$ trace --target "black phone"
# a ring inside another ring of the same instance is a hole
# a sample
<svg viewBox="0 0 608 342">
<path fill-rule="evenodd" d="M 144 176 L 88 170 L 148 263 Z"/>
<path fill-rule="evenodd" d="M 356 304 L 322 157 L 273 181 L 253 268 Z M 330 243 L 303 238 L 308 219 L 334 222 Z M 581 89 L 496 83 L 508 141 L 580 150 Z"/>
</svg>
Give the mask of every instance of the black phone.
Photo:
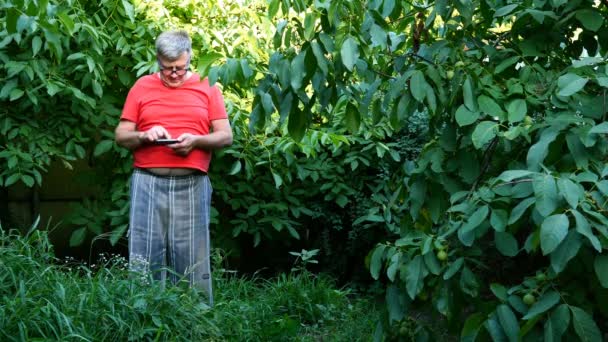
<svg viewBox="0 0 608 342">
<path fill-rule="evenodd" d="M 153 142 L 153 143 L 157 145 L 166 145 L 178 143 L 181 142 L 177 139 L 158 139 Z"/>
</svg>

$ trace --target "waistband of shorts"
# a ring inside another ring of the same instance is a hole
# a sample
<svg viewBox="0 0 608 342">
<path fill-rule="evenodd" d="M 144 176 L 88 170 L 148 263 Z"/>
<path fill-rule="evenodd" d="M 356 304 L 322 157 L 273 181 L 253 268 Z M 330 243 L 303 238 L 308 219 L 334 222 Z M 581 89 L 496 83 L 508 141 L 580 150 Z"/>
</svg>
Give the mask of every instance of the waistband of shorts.
<svg viewBox="0 0 608 342">
<path fill-rule="evenodd" d="M 150 175 L 155 177 L 164 178 L 171 178 L 175 179 L 177 178 L 181 179 L 196 176 L 205 176 L 208 174 L 207 173 L 200 170 L 194 170 L 194 172 L 189 174 L 181 175 L 162 175 L 155 173 L 154 173 L 149 170 L 145 168 L 136 168 L 135 167 L 134 172 L 138 172 L 143 174 Z"/>
</svg>

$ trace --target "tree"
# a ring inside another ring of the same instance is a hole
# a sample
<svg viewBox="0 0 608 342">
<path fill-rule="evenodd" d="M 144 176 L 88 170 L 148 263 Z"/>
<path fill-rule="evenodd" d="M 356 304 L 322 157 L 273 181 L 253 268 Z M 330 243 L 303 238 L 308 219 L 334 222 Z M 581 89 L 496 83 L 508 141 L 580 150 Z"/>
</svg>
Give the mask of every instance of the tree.
<svg viewBox="0 0 608 342">
<path fill-rule="evenodd" d="M 608 193 L 608 169 L 604 164 L 606 152 L 605 93 L 608 85 L 604 57 L 608 49 L 604 7 L 592 1 L 429 1 L 425 2 L 369 1 L 274 1 L 269 2 L 269 15 L 278 21 L 271 61 L 257 87 L 251 118 L 252 127 L 262 127 L 277 111 L 296 141 L 300 140 L 315 117 L 341 121 L 355 134 L 387 119 L 395 130 L 415 113 L 423 112 L 429 119 L 429 139 L 421 154 L 395 171 L 402 175 L 393 195 L 375 209 L 394 238 L 377 246 L 370 257 L 370 269 L 376 279 L 384 272 L 390 283 L 387 295 L 390 321 L 400 320 L 410 306 L 420 301 L 421 294 L 433 294 L 432 306 L 454 326 L 462 326 L 462 314 L 472 311 L 462 330 L 462 338 L 473 338 L 484 332 L 496 339 L 541 336 L 552 339 L 575 334 L 583 340 L 602 340 L 597 322 L 605 321 L 606 311 L 598 304 L 606 296 L 607 276 L 603 253 L 608 237 L 608 217 L 604 209 Z M 391 198 L 407 198 L 405 205 L 397 208 Z M 500 264 L 504 272 L 495 272 Z"/>
</svg>

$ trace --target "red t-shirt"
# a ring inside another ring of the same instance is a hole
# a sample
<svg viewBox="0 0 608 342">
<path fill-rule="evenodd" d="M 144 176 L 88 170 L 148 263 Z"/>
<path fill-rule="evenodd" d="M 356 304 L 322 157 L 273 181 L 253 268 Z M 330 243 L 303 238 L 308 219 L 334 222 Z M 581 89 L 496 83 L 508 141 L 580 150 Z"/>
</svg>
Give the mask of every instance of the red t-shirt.
<svg viewBox="0 0 608 342">
<path fill-rule="evenodd" d="M 160 79 L 158 73 L 141 77 L 129 91 L 121 116 L 121 120 L 127 120 L 135 123 L 138 131 L 145 131 L 156 125 L 161 125 L 168 131 L 172 138 L 176 138 L 185 132 L 197 135 L 205 135 L 209 133 L 211 121 L 221 119 L 227 119 L 227 115 L 222 94 L 216 86 L 210 86 L 206 78 L 201 83 L 199 74 L 194 74 L 179 87 L 175 88 L 166 87 Z M 140 168 L 169 167 L 192 168 L 207 172 L 211 158 L 211 151 L 199 149 L 194 149 L 186 156 L 177 155 L 170 147 L 149 144 L 141 146 L 134 151 L 134 166 Z"/>
</svg>

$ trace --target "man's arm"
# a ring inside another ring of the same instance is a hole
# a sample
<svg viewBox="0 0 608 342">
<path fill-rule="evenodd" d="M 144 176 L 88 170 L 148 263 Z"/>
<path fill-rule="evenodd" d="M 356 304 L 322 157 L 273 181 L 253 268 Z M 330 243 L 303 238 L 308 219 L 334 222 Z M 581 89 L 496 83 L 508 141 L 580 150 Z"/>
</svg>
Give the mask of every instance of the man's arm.
<svg viewBox="0 0 608 342">
<path fill-rule="evenodd" d="M 233 135 L 231 127 L 228 119 L 212 120 L 211 123 L 212 131 L 210 134 L 198 137 L 196 146 L 197 148 L 208 149 L 215 149 L 231 145 L 233 141 Z"/>
<path fill-rule="evenodd" d="M 152 142 L 160 138 L 171 138 L 169 134 L 163 126 L 155 126 L 145 132 L 137 131 L 137 127 L 135 123 L 127 120 L 121 120 L 115 130 L 115 140 L 117 144 L 131 150 L 133 150 L 141 146 L 142 144 Z"/>
</svg>

